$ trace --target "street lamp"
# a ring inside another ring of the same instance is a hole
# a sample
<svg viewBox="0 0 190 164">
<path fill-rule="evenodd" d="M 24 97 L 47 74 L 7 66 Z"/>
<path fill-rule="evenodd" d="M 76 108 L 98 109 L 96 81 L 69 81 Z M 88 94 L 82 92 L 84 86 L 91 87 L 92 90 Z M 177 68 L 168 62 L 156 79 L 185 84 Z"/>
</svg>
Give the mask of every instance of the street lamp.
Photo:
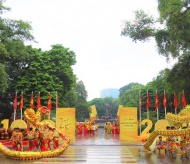
<svg viewBox="0 0 190 164">
<path fill-rule="evenodd" d="M 15 104 L 12 102 L 10 102 L 10 105 L 13 106 Z M 20 105 L 19 101 L 18 103 L 17 101 L 17 106 Z"/>
</svg>

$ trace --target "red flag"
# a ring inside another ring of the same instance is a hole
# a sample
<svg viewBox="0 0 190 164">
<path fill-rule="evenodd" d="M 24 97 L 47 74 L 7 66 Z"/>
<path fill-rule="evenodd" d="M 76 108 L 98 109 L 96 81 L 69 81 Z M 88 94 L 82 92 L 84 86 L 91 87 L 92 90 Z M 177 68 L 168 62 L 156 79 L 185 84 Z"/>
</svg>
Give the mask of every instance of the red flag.
<svg viewBox="0 0 190 164">
<path fill-rule="evenodd" d="M 16 93 L 13 106 L 15 111 L 17 108 L 17 91 Z"/>
<path fill-rule="evenodd" d="M 164 96 L 163 101 L 163 105 L 166 109 L 167 103 L 167 102 L 165 90 L 164 91 Z"/>
<path fill-rule="evenodd" d="M 39 92 L 37 100 L 37 108 L 40 108 L 41 106 L 41 105 L 40 92 Z"/>
<path fill-rule="evenodd" d="M 155 108 L 158 109 L 159 105 L 159 96 L 157 92 L 156 91 L 155 102 Z"/>
<path fill-rule="evenodd" d="M 20 106 L 20 110 L 22 110 L 24 105 L 24 101 L 23 92 L 21 95 Z"/>
<path fill-rule="evenodd" d="M 34 98 L 33 93 L 32 91 L 30 103 L 30 108 L 34 109 Z"/>
<path fill-rule="evenodd" d="M 50 94 L 48 94 L 48 109 L 51 110 L 52 106 L 52 101 L 51 100 L 52 98 Z"/>
<path fill-rule="evenodd" d="M 182 97 L 182 105 L 185 109 L 186 105 L 186 98 L 183 90 Z"/>
<path fill-rule="evenodd" d="M 178 104 L 177 97 L 176 93 L 174 91 L 174 106 L 176 110 L 178 108 Z"/>
<path fill-rule="evenodd" d="M 56 110 L 58 107 L 58 95 L 56 91 Z"/>
<path fill-rule="evenodd" d="M 139 103 L 140 111 L 142 108 L 142 99 L 141 94 L 140 92 Z"/>
<path fill-rule="evenodd" d="M 148 91 L 147 92 L 147 98 L 146 105 L 146 109 L 149 109 L 150 107 L 150 99 Z"/>
</svg>

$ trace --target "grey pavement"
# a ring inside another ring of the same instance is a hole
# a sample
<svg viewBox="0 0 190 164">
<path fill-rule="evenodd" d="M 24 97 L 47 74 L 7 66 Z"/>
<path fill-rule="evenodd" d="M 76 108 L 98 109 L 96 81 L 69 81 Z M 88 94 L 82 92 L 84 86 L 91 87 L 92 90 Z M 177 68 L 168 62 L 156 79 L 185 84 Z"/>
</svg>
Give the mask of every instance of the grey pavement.
<svg viewBox="0 0 190 164">
<path fill-rule="evenodd" d="M 31 161 L 17 161 L 8 159 L 1 154 L 0 155 L 0 159 L 1 163 L 8 164 L 18 164 L 22 163 L 29 164 L 62 164 L 60 163 L 69 164 L 100 164 L 98 163 L 107 164 L 124 164 L 122 163 L 135 164 L 139 163 L 142 164 L 170 164 L 189 164 L 190 160 L 180 158 L 180 152 L 179 150 L 176 159 L 166 156 L 162 150 L 160 154 L 158 152 L 154 153 L 149 152 L 144 149 L 142 143 L 135 142 L 121 141 L 119 139 L 119 135 L 104 134 L 103 128 L 100 128 L 98 134 L 92 135 L 80 136 L 76 135 L 76 140 L 70 144 L 63 154 L 57 157 L 51 158 L 45 158 L 37 160 Z"/>
</svg>

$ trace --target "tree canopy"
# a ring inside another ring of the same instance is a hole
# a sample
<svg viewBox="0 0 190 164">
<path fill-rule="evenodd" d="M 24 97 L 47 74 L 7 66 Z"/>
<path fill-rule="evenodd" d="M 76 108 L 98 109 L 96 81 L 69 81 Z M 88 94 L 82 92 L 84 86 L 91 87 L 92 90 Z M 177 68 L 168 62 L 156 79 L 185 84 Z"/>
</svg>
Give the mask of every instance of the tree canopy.
<svg viewBox="0 0 190 164">
<path fill-rule="evenodd" d="M 22 73 L 17 77 L 16 84 L 14 82 L 13 88 L 17 91 L 21 92 L 22 91 L 27 95 L 29 96 L 32 91 L 36 92 L 37 93 L 40 91 L 42 94 L 42 102 L 46 103 L 47 99 L 45 95 L 48 95 L 48 92 L 52 93 L 52 95 L 54 98 L 57 91 L 59 95 L 59 99 L 63 99 L 67 92 L 71 90 L 76 81 L 76 77 L 73 72 L 72 67 L 72 65 L 74 65 L 76 61 L 74 52 L 69 50 L 68 48 L 65 48 L 61 45 L 53 45 L 51 50 L 47 51 L 44 52 L 38 49 L 33 49 L 30 53 L 30 61 L 28 62 L 26 67 L 22 69 Z M 60 101 L 60 106 L 64 105 L 64 101 Z"/>
<path fill-rule="evenodd" d="M 2 101 L 0 104 L 0 108 L 6 108 L 6 115 L 5 113 L 1 116 L 5 118 L 10 117 L 13 108 L 10 103 L 13 101 L 16 91 L 18 94 L 18 102 L 19 100 L 19 95 L 22 91 L 24 95 L 24 109 L 29 107 L 30 96 L 32 91 L 34 92 L 35 100 L 40 90 L 40 92 L 42 105 L 47 105 L 47 98 L 49 91 L 52 96 L 53 100 L 55 100 L 55 96 L 57 91 L 59 98 L 59 105 L 64 107 L 65 103 L 64 98 L 69 91 L 76 85 L 76 76 L 73 72 L 72 66 L 76 63 L 75 53 L 67 48 L 59 44 L 52 45 L 52 49 L 44 51 L 40 49 L 36 49 L 31 46 L 26 46 L 25 43 L 27 41 L 35 41 L 35 40 L 32 34 L 32 28 L 30 24 L 22 20 L 14 20 L 0 17 L 0 59 L 1 57 L 0 66 L 0 73 L 1 77 L 0 82 L 0 97 Z M 4 0 L 0 0 L 0 14 L 10 11 L 10 8 L 4 6 Z M 55 101 L 52 101 L 54 106 Z"/>
<path fill-rule="evenodd" d="M 31 41 L 35 40 L 31 33 L 32 29 L 31 25 L 27 22 L 21 20 L 17 20 L 5 19 L 2 17 L 0 17 L 0 58 L 1 58 L 0 62 L 1 66 L 0 73 L 2 76 L 0 83 L 1 83 L 0 88 L 1 93 L 4 93 L 8 87 L 11 81 L 15 81 L 14 80 L 20 72 L 25 65 L 27 60 L 28 60 L 29 55 L 27 51 L 28 47 L 24 45 L 24 41 Z M 0 0 L 0 15 L 2 15 L 5 11 L 9 11 L 11 9 L 3 5 L 4 0 Z"/>
<path fill-rule="evenodd" d="M 189 94 L 190 90 L 189 82 L 189 74 L 188 70 L 190 70 L 189 59 L 190 55 L 189 51 L 190 43 L 190 33 L 189 29 L 190 25 L 190 2 L 186 0 L 158 0 L 158 7 L 159 17 L 155 18 L 141 10 L 139 11 L 135 11 L 134 14 L 135 20 L 126 20 L 121 31 L 121 35 L 131 38 L 135 42 L 140 41 L 144 42 L 151 39 L 155 39 L 157 48 L 159 54 L 165 56 L 167 60 L 171 58 L 176 58 L 177 60 L 176 64 L 170 69 L 161 70 L 159 74 L 151 81 L 144 86 L 144 89 L 146 89 L 153 93 L 152 95 L 154 96 L 156 89 L 160 96 L 159 96 L 163 101 L 163 91 L 166 90 L 167 94 L 167 108 L 171 113 L 174 109 L 173 102 L 174 96 L 174 92 L 177 92 L 178 101 L 181 101 L 181 95 L 183 90 L 187 94 L 186 98 L 187 102 L 190 102 Z M 125 104 L 133 101 L 131 100 L 127 101 L 126 98 L 130 96 L 125 92 L 126 97 L 122 97 L 121 101 Z M 163 106 L 160 101 L 159 107 L 162 109 L 159 111 L 163 111 Z M 179 103 L 179 109 L 183 108 L 182 107 L 181 103 Z M 154 100 L 154 97 L 150 98 Z M 127 91 L 130 92 L 135 92 L 133 91 Z M 154 106 L 153 104 L 150 106 Z"/>
<path fill-rule="evenodd" d="M 118 117 L 115 115 L 117 115 L 117 111 L 119 106 L 119 99 L 117 99 L 110 97 L 106 97 L 104 98 L 95 98 L 92 100 L 88 102 L 88 104 L 89 106 L 94 105 L 96 106 L 97 114 L 98 114 L 98 118 L 100 118 L 100 119 L 104 117 L 105 116 L 106 108 L 106 104 L 108 104 L 108 108 L 109 116 L 114 118 Z"/>
<path fill-rule="evenodd" d="M 150 38 L 154 38 L 156 42 L 159 54 L 164 56 L 168 59 L 171 57 L 176 58 L 180 56 L 184 53 L 189 52 L 189 46 L 190 48 L 189 42 L 190 34 L 189 30 L 190 24 L 190 14 L 188 5 L 187 1 L 175 0 L 158 0 L 158 9 L 160 17 L 156 19 L 142 11 L 135 11 L 135 18 L 136 23 L 134 23 L 134 20 L 130 21 L 126 21 L 121 32 L 121 35 L 129 37 L 134 41 L 146 41 L 150 39 Z"/>
</svg>

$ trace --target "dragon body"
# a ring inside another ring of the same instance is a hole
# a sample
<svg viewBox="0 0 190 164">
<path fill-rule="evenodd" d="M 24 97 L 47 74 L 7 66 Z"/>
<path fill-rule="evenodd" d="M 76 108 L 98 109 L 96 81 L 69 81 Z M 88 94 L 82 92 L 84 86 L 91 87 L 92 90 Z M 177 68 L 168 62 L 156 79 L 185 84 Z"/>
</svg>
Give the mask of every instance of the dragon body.
<svg viewBox="0 0 190 164">
<path fill-rule="evenodd" d="M 157 129 L 152 132 L 147 140 L 144 145 L 144 148 L 149 151 L 151 151 L 150 147 L 154 141 L 159 135 L 167 137 L 174 136 L 185 136 L 190 135 L 190 127 L 188 127 L 188 125 L 190 122 L 190 106 L 185 106 L 187 107 L 183 109 L 177 114 L 167 113 L 167 120 L 171 122 L 175 127 L 175 130 L 166 130 L 166 127 L 163 128 L 165 129 Z M 184 127 L 185 124 L 185 129 Z"/>
<path fill-rule="evenodd" d="M 59 134 L 59 138 L 62 138 L 64 141 L 58 148 L 50 151 L 39 152 L 25 151 L 13 151 L 1 143 L 0 144 L 0 152 L 6 156 L 8 158 L 16 160 L 33 160 L 43 158 L 48 158 L 58 156 L 64 152 L 64 151 L 68 146 L 70 141 L 69 137 L 64 135 L 61 131 L 59 131 L 56 129 L 57 130 Z M 52 126 L 52 125 L 48 120 L 44 122 L 45 121 L 41 121 L 42 114 L 48 115 L 50 111 L 44 106 L 40 107 L 42 108 L 38 108 L 36 112 L 33 109 L 29 108 L 24 111 L 24 119 L 27 123 L 32 124 L 33 127 L 38 128 L 39 128 L 45 124 L 47 126 Z"/>
</svg>

